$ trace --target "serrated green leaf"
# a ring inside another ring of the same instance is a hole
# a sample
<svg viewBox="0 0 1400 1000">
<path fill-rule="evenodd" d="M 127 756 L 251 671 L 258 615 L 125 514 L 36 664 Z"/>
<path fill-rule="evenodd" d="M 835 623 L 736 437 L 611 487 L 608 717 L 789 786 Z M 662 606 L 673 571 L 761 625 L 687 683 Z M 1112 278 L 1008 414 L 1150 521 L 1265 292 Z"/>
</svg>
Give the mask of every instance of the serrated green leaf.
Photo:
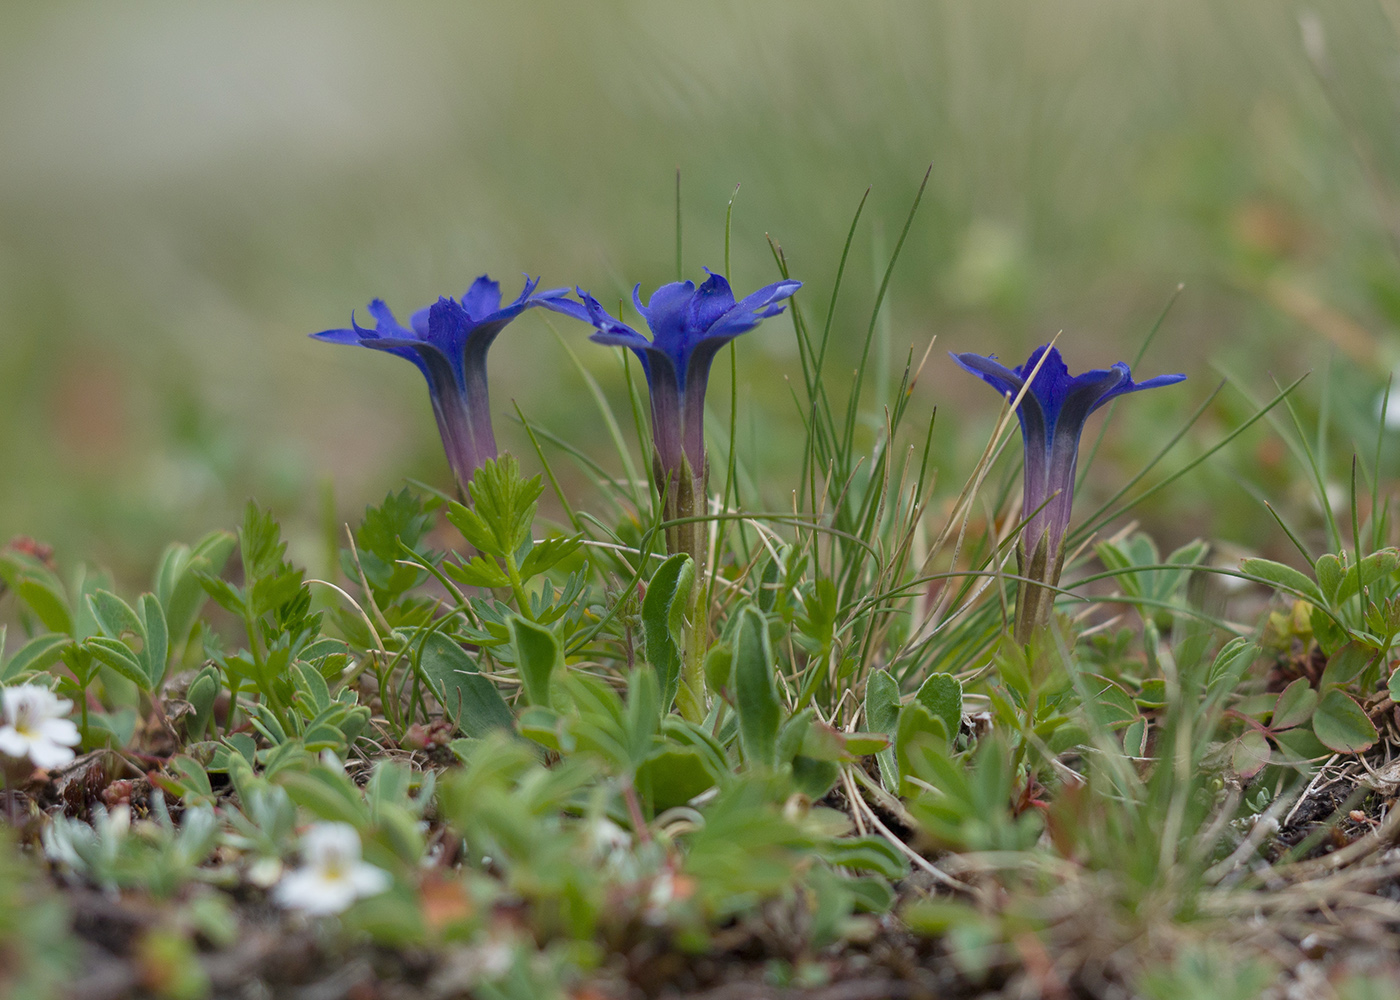
<svg viewBox="0 0 1400 1000">
<path fill-rule="evenodd" d="M 567 537 L 553 537 L 536 541 L 520 565 L 519 570 L 522 579 L 528 580 L 551 569 L 580 549 L 584 538 L 580 534 Z"/>
<path fill-rule="evenodd" d="M 1313 715 L 1313 729 L 1319 741 L 1332 750 L 1339 753 L 1359 753 L 1373 746 L 1378 738 L 1376 729 L 1362 709 L 1350 695 L 1338 688 L 1334 688 L 1324 693 Z"/>
<path fill-rule="evenodd" d="M 756 608 L 746 605 L 740 612 L 740 621 L 734 637 L 734 664 L 735 700 L 742 746 L 745 758 L 751 765 L 773 766 L 776 762 L 776 744 L 781 715 L 781 708 L 774 674 L 776 666 L 771 650 L 766 617 Z"/>
<path fill-rule="evenodd" d="M 477 555 L 464 562 L 444 561 L 443 568 L 447 575 L 457 582 L 473 587 L 494 588 L 506 587 L 510 585 L 509 575 L 496 562 L 481 555 Z"/>
</svg>

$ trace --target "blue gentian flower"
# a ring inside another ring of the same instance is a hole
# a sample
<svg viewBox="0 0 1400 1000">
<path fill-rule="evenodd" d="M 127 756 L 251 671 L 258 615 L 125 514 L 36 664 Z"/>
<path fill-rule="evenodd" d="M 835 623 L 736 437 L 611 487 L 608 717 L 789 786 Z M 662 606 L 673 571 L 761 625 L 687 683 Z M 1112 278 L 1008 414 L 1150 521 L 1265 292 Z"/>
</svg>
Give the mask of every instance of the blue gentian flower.
<svg viewBox="0 0 1400 1000">
<path fill-rule="evenodd" d="M 598 343 L 629 348 L 638 356 L 648 382 L 657 464 L 671 477 L 677 477 L 687 463 L 694 478 L 703 479 L 705 463 L 704 434 L 704 401 L 710 367 L 716 353 L 723 345 L 785 309 L 781 303 L 801 288 L 801 281 L 787 280 L 768 285 L 737 302 L 725 277 L 708 271 L 709 277 L 697 288 L 692 281 L 669 283 L 657 289 L 646 306 L 642 303 L 637 285 L 633 293 L 634 304 L 651 329 L 650 339 L 608 314 L 593 296 L 579 288 L 580 303 L 557 298 L 541 304 L 592 324 L 596 331 L 590 339 Z"/>
<path fill-rule="evenodd" d="M 1184 374 L 1163 375 L 1135 384 L 1125 363 L 1071 377 L 1057 349 L 1047 345 L 1036 348 L 1024 365 L 1011 370 L 991 358 L 969 353 L 951 355 L 962 368 L 980 377 L 1004 396 L 1014 399 L 1034 372 L 1034 377 L 1017 410 L 1023 436 L 1024 452 L 1023 516 L 1028 517 L 1020 542 L 1022 576 L 1056 586 L 1063 566 L 1064 540 L 1070 521 L 1080 436 L 1089 415 L 1112 399 L 1131 392 L 1173 384 L 1186 379 Z M 1024 641 L 1031 627 L 1048 619 L 1052 593 L 1041 588 L 1029 588 L 1031 600 L 1020 603 L 1030 606 L 1025 623 L 1019 606 L 1017 616 L 1017 639 Z"/>
<path fill-rule="evenodd" d="M 482 274 L 459 300 L 446 297 L 412 315 L 408 328 L 400 324 L 383 300 L 373 300 L 367 308 L 377 322 L 373 331 L 359 326 L 352 315 L 352 328 L 326 330 L 310 336 L 331 343 L 356 344 L 398 355 L 414 363 L 426 378 L 435 415 L 448 459 L 463 497 L 474 472 L 485 460 L 497 457 L 497 450 L 490 418 L 486 363 L 487 351 L 502 329 L 526 309 L 567 294 L 567 289 L 556 289 L 532 295 L 540 279 L 527 280 L 518 299 L 502 308 L 499 284 Z"/>
</svg>

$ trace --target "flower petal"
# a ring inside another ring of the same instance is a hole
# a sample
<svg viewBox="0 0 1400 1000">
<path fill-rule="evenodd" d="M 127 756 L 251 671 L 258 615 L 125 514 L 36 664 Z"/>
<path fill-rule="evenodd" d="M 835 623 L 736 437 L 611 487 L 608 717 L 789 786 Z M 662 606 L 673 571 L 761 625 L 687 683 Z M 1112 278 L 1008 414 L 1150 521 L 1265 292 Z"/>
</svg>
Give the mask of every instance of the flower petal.
<svg viewBox="0 0 1400 1000">
<path fill-rule="evenodd" d="M 995 360 L 995 355 L 983 356 L 972 353 L 950 353 L 951 358 L 965 370 L 981 378 L 1001 394 L 1015 397 L 1025 383 L 1018 372 L 1005 367 Z"/>
<path fill-rule="evenodd" d="M 72 761 L 75 756 L 74 751 L 67 746 L 63 746 L 45 739 L 30 740 L 28 756 L 35 766 L 47 770 L 55 768 Z"/>
<path fill-rule="evenodd" d="M 653 343 L 675 356 L 684 352 L 685 344 L 687 310 L 695 293 L 695 284 L 690 281 L 665 284 L 657 289 L 646 306 L 642 306 L 636 289 L 634 289 L 634 301 L 653 333 Z M 679 363 L 685 364 L 682 356 Z"/>
<path fill-rule="evenodd" d="M 0 728 L 0 753 L 15 758 L 23 758 L 28 756 L 30 740 L 19 733 L 13 726 L 8 725 Z"/>
<path fill-rule="evenodd" d="M 731 288 L 724 276 L 706 271 L 710 274 L 706 281 L 701 284 L 689 302 L 687 324 L 690 330 L 701 335 L 736 305 Z"/>
<path fill-rule="evenodd" d="M 75 746 L 82 740 L 76 725 L 68 718 L 51 718 L 45 720 L 39 728 L 40 737 L 51 742 L 68 746 Z"/>
<path fill-rule="evenodd" d="M 500 285 L 484 274 L 477 278 L 461 298 L 461 306 L 471 320 L 478 321 L 501 309 Z"/>
</svg>

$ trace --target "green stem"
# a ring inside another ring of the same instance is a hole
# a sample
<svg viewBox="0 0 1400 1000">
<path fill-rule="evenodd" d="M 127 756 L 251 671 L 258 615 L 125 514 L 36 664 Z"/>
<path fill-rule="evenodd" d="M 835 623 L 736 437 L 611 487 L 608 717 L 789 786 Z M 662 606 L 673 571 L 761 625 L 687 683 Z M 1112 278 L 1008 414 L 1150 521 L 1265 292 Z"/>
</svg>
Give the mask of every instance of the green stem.
<svg viewBox="0 0 1400 1000">
<path fill-rule="evenodd" d="M 511 590 L 516 602 L 519 613 L 529 621 L 536 621 L 530 609 L 529 597 L 523 586 L 523 580 L 521 576 L 513 554 L 507 553 L 503 560 L 509 581 Z"/>
</svg>

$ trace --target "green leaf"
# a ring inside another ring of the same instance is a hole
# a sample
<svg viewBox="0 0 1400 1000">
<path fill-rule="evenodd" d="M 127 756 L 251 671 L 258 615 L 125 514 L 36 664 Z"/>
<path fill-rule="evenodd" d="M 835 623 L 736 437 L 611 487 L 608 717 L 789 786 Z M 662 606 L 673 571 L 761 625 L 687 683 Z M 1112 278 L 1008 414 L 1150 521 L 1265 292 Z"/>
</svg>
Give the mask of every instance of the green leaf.
<svg viewBox="0 0 1400 1000">
<path fill-rule="evenodd" d="M 525 709 L 520 715 L 518 724 L 521 735 L 553 751 L 562 752 L 573 749 L 573 742 L 564 731 L 562 718 L 552 709 L 542 706 L 533 706 Z"/>
<path fill-rule="evenodd" d="M 155 593 L 164 609 L 171 641 L 180 645 L 189 637 L 207 596 L 198 574 L 203 571 L 215 576 L 221 573 L 237 542 L 237 536 L 227 531 L 215 531 L 202 538 L 193 549 L 181 544 L 171 544 L 163 555 L 155 580 Z"/>
<path fill-rule="evenodd" d="M 66 635 L 49 634 L 35 637 L 23 645 L 0 669 L 0 683 L 8 682 L 24 673 L 41 671 L 59 660 L 65 650 L 73 641 Z M 0 627 L 0 637 L 4 636 L 4 630 Z"/>
<path fill-rule="evenodd" d="M 1270 721 L 1270 729 L 1276 731 L 1290 728 L 1301 725 L 1310 719 L 1319 701 L 1318 693 L 1311 688 L 1306 678 L 1297 678 L 1286 687 L 1278 696 Z"/>
<path fill-rule="evenodd" d="M 291 677 L 297 692 L 297 700 L 301 702 L 303 714 L 309 717 L 315 716 L 330 707 L 331 699 L 328 686 L 323 676 L 307 663 L 298 660 L 292 663 Z"/>
<path fill-rule="evenodd" d="M 521 477 L 518 463 L 512 455 L 502 455 L 498 459 L 486 461 L 476 470 L 468 487 L 473 503 L 472 509 L 456 503 L 449 504 L 447 517 L 475 548 L 502 559 L 518 552 L 528 540 L 537 502 L 543 490 L 542 479 L 539 474 L 527 480 Z"/>
<path fill-rule="evenodd" d="M 536 541 L 520 565 L 519 572 L 522 579 L 527 580 L 552 568 L 580 549 L 584 538 L 580 534 L 567 537 L 553 537 Z"/>
<path fill-rule="evenodd" d="M 815 708 L 809 707 L 792 716 L 782 723 L 779 729 L 775 744 L 775 758 L 778 763 L 790 763 L 802 749 L 805 738 L 815 715 Z"/>
<path fill-rule="evenodd" d="M 628 694 L 625 718 L 629 760 L 634 769 L 651 752 L 664 709 L 660 699 L 658 679 L 653 671 L 634 669 L 628 679 Z"/>
<path fill-rule="evenodd" d="M 140 654 L 140 659 L 148 674 L 148 691 L 158 693 L 162 687 L 167 669 L 169 639 L 165 615 L 158 598 L 152 593 L 143 594 L 138 604 L 143 647 Z"/>
<path fill-rule="evenodd" d="M 741 741 L 745 758 L 752 765 L 774 766 L 776 762 L 776 744 L 781 715 L 781 708 L 775 678 L 776 665 L 771 651 L 766 618 L 756 608 L 746 605 L 740 612 L 740 621 L 734 637 L 734 661 L 735 695 Z"/>
<path fill-rule="evenodd" d="M 356 787 L 341 775 L 337 775 L 322 766 L 307 772 L 285 771 L 279 774 L 277 781 L 297 804 L 322 820 L 347 823 L 364 833 L 369 827 L 369 812 Z"/>
<path fill-rule="evenodd" d="M 848 753 L 856 757 L 861 757 L 880 753 L 893 747 L 893 738 L 883 733 L 852 732 L 844 734 L 845 747 Z"/>
<path fill-rule="evenodd" d="M 61 588 L 33 576 L 24 576 L 13 586 L 20 599 L 25 602 L 40 620 L 45 627 L 52 631 L 72 635 L 73 631 L 73 619 L 64 594 Z"/>
<path fill-rule="evenodd" d="M 830 863 L 844 868 L 873 872 L 893 880 L 901 879 L 909 875 L 909 863 L 901 853 L 884 837 L 873 835 L 844 837 L 829 842 L 821 847 L 821 855 Z"/>
<path fill-rule="evenodd" d="M 1359 753 L 1373 746 L 1378 738 L 1376 729 L 1362 709 L 1350 695 L 1338 688 L 1333 688 L 1324 694 L 1313 715 L 1313 729 L 1318 739 L 1331 750 L 1340 753 Z"/>
<path fill-rule="evenodd" d="M 1378 583 L 1383 583 L 1400 565 L 1400 560 L 1395 549 L 1387 547 L 1361 559 L 1359 574 L 1355 568 L 1348 573 L 1337 593 L 1336 603 L 1342 603 L 1357 594 L 1363 585 L 1369 588 L 1375 588 Z M 1390 589 L 1387 585 L 1386 592 Z"/>
<path fill-rule="evenodd" d="M 1231 766 L 1241 779 L 1250 779 L 1269 763 L 1271 753 L 1269 743 L 1264 735 L 1256 729 L 1249 728 L 1233 741 L 1231 756 Z"/>
<path fill-rule="evenodd" d="M 511 614 L 507 621 L 527 704 L 534 706 L 546 706 L 550 704 L 550 679 L 556 670 L 562 671 L 564 664 L 562 647 L 557 637 L 548 629 L 525 619 L 517 614 Z"/>
<path fill-rule="evenodd" d="M 920 741 L 932 740 L 946 748 L 950 738 L 942 718 L 933 714 L 923 703 L 915 698 L 901 708 L 897 725 L 895 744 L 897 766 L 901 777 L 915 773 L 911 752 Z"/>
<path fill-rule="evenodd" d="M 654 752 L 637 769 L 635 783 L 638 791 L 656 812 L 683 805 L 696 796 L 715 786 L 716 780 L 710 765 L 701 751 L 692 747 L 669 745 Z"/>
<path fill-rule="evenodd" d="M 194 709 L 194 715 L 185 728 L 191 738 L 197 739 L 203 736 L 213 715 L 213 709 L 221 687 L 219 670 L 211 664 L 200 671 L 190 685 L 186 693 L 186 699 Z"/>
<path fill-rule="evenodd" d="M 717 644 L 706 653 L 704 664 L 704 673 L 707 690 L 715 693 L 726 692 L 726 698 L 732 693 L 733 679 L 733 651 L 731 645 Z"/>
<path fill-rule="evenodd" d="M 463 563 L 444 561 L 443 568 L 447 575 L 459 583 L 474 587 L 493 588 L 506 587 L 510 585 L 509 575 L 498 564 L 482 555 L 477 555 Z"/>
<path fill-rule="evenodd" d="M 1241 560 L 1241 570 L 1245 573 L 1262 579 L 1282 590 L 1299 594 L 1315 604 L 1325 604 L 1322 592 L 1314 581 L 1301 572 L 1287 565 L 1270 560 L 1259 558 Z"/>
<path fill-rule="evenodd" d="M 1286 757 L 1294 761 L 1314 761 L 1330 756 L 1331 751 L 1317 739 L 1311 727 L 1301 726 L 1278 733 L 1273 734 L 1273 738 Z"/>
<path fill-rule="evenodd" d="M 144 637 L 144 629 L 141 621 L 134 610 L 119 597 L 105 590 L 99 589 L 87 597 L 88 607 L 103 634 L 111 639 L 119 639 L 124 635 L 129 634 L 140 638 Z"/>
<path fill-rule="evenodd" d="M 1329 553 L 1319 557 L 1314 566 L 1314 570 L 1321 592 L 1326 598 L 1326 603 L 1330 606 L 1336 606 L 1338 593 L 1342 585 L 1345 573 L 1343 564 L 1337 555 Z"/>
<path fill-rule="evenodd" d="M 94 636 L 85 641 L 82 647 L 98 660 L 138 686 L 144 692 L 150 693 L 149 680 L 145 666 L 130 649 L 126 644 L 119 640 L 103 636 Z"/>
<path fill-rule="evenodd" d="M 816 759 L 800 754 L 792 760 L 792 776 L 795 789 L 814 801 L 824 797 L 835 784 L 840 775 L 839 765 L 832 761 Z"/>
<path fill-rule="evenodd" d="M 1359 643 L 1352 642 L 1346 644 L 1330 656 L 1319 683 L 1319 688 L 1325 690 L 1330 687 L 1345 685 L 1359 677 L 1376 659 L 1376 653 Z"/>
<path fill-rule="evenodd" d="M 684 616 L 694 580 L 694 563 L 686 553 L 676 553 L 662 563 L 649 581 L 641 609 L 645 636 L 647 659 L 655 669 L 662 683 L 662 702 L 669 710 L 678 689 L 681 668 Z"/>
<path fill-rule="evenodd" d="M 942 720 L 950 739 L 956 736 L 960 730 L 962 717 L 962 685 L 955 676 L 945 673 L 934 673 L 927 678 L 916 693 L 916 700 L 923 704 L 932 714 Z"/>
<path fill-rule="evenodd" d="M 889 738 L 890 746 L 876 754 L 882 782 L 887 790 L 897 793 L 900 779 L 893 742 L 897 731 L 900 706 L 900 691 L 898 683 L 887 670 L 878 670 L 871 673 L 867 679 L 865 701 L 865 725 L 870 731 L 883 734 Z"/>
<path fill-rule="evenodd" d="M 511 711 L 493 683 L 479 673 L 477 663 L 466 650 L 449 636 L 435 630 L 428 633 L 421 650 L 420 667 L 448 716 L 460 730 L 470 736 L 482 737 L 491 729 L 512 730 L 514 720 Z"/>
</svg>

